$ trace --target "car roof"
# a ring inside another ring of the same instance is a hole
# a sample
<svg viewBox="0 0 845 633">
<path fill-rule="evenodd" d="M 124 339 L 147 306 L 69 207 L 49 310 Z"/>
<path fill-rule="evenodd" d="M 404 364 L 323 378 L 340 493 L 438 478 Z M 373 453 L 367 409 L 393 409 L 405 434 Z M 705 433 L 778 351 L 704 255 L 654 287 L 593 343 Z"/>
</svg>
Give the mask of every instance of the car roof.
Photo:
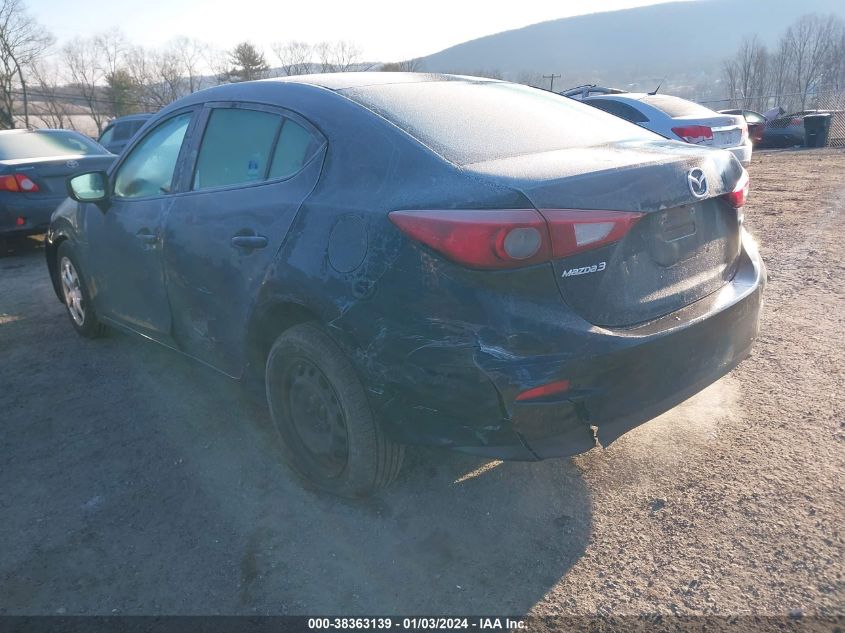
<svg viewBox="0 0 845 633">
<path fill-rule="evenodd" d="M 154 116 L 153 113 L 138 113 L 136 114 L 126 115 L 113 119 L 109 121 L 108 125 L 112 125 L 116 123 L 127 121 L 143 120 L 144 121 Z"/>
<path fill-rule="evenodd" d="M 499 80 L 459 75 L 436 73 L 387 72 L 349 72 L 301 75 L 261 80 L 263 82 L 273 82 L 306 84 L 337 91 L 347 89 L 403 83 L 413 83 L 449 81 L 495 82 Z"/>
<path fill-rule="evenodd" d="M 43 128 L 15 128 L 17 129 L 0 130 L 0 135 L 24 134 L 29 133 L 68 133 L 80 135 L 82 134 L 74 130 L 65 129 Z"/>
<path fill-rule="evenodd" d="M 181 108 L 214 101 L 239 100 L 276 103 L 281 95 L 286 94 L 289 105 L 318 97 L 320 93 L 332 95 L 345 100 L 342 94 L 345 90 L 369 87 L 430 82 L 503 83 L 498 80 L 466 76 L 430 73 L 378 72 L 354 72 L 301 75 L 223 84 L 200 90 L 171 103 L 156 114 L 156 116 L 166 115 Z"/>
</svg>

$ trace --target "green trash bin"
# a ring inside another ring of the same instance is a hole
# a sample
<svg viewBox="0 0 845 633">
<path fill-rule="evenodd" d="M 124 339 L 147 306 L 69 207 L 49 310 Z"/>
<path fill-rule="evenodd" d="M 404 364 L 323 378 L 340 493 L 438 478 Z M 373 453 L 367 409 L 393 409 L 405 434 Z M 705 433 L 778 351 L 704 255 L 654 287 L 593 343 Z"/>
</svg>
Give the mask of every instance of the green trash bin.
<svg viewBox="0 0 845 633">
<path fill-rule="evenodd" d="M 815 148 L 827 146 L 831 120 L 831 113 L 808 114 L 803 118 L 805 133 L 805 146 Z"/>
</svg>

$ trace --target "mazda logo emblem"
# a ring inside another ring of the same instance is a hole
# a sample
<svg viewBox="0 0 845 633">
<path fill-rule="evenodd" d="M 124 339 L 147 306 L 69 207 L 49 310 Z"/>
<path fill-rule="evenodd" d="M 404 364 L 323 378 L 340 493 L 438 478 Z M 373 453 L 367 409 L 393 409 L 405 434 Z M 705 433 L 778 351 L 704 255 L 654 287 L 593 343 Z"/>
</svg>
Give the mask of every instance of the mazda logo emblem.
<svg viewBox="0 0 845 633">
<path fill-rule="evenodd" d="M 702 170 L 698 168 L 695 168 L 688 173 L 687 178 L 690 191 L 697 198 L 704 198 L 708 192 L 708 184 L 705 176 Z"/>
<path fill-rule="evenodd" d="M 66 162 L 66 166 L 71 169 L 76 169 L 79 165 L 78 161 L 74 160 L 70 160 Z"/>
</svg>

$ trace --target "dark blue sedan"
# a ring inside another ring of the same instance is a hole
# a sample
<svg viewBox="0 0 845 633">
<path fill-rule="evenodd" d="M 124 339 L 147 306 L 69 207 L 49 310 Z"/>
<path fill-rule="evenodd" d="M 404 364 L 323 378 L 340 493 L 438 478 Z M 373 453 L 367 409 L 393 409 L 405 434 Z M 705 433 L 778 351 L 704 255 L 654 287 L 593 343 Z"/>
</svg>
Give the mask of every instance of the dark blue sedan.
<svg viewBox="0 0 845 633">
<path fill-rule="evenodd" d="M 50 129 L 30 130 L 0 130 L 0 238 L 12 235 L 26 235 L 46 232 L 51 214 L 67 195 L 66 180 L 69 175 L 90 170 L 107 168 L 116 157 L 92 140 L 75 131 Z"/>
<path fill-rule="evenodd" d="M 129 330 L 193 357 L 234 378 L 262 385 L 285 457 L 296 472 L 323 489 L 347 496 L 365 495 L 396 477 L 406 444 L 436 445 L 496 458 L 526 460 L 571 455 L 611 441 L 711 384 L 744 359 L 757 335 L 765 268 L 742 223 L 749 176 L 731 153 L 672 141 L 581 103 L 547 92 L 503 82 L 464 77 L 396 73 L 354 73 L 232 84 L 202 91 L 170 105 L 146 124 L 111 169 L 79 175 L 69 182 L 72 197 L 54 214 L 45 255 L 55 288 L 79 334 L 97 337 L 107 324 Z"/>
</svg>

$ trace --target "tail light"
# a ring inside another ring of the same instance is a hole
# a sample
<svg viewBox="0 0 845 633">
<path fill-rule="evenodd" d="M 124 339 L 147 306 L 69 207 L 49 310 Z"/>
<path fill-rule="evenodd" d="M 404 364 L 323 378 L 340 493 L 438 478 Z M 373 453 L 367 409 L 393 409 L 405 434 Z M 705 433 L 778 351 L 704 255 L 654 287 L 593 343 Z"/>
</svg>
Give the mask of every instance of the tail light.
<svg viewBox="0 0 845 633">
<path fill-rule="evenodd" d="M 711 128 L 707 126 L 697 125 L 689 125 L 687 126 L 675 127 L 671 129 L 676 135 L 688 143 L 697 144 L 713 140 L 713 133 Z"/>
<path fill-rule="evenodd" d="M 515 397 L 515 401 L 522 402 L 529 400 L 535 400 L 560 394 L 568 391 L 570 387 L 570 380 L 559 380 L 529 389 L 520 393 Z"/>
<path fill-rule="evenodd" d="M 803 125 L 802 124 L 804 119 L 796 117 L 791 119 L 790 124 L 790 125 L 795 126 Z"/>
<path fill-rule="evenodd" d="M 628 233 L 633 226 L 644 214 L 634 212 L 545 209 L 541 212 L 548 222 L 552 246 L 552 257 L 563 258 L 618 241 Z"/>
<path fill-rule="evenodd" d="M 513 210 L 449 210 L 393 211 L 389 216 L 392 222 L 409 237 L 428 246 L 456 263 L 472 268 L 485 269 L 505 269 L 546 262 L 554 258 L 563 258 L 617 241 L 623 237 L 643 214 L 626 212 L 578 210 L 550 210 L 517 209 Z"/>
<path fill-rule="evenodd" d="M 0 191 L 13 192 L 18 192 L 31 193 L 39 191 L 38 185 L 26 175 L 18 173 L 17 174 L 0 176 Z"/>
<path fill-rule="evenodd" d="M 722 196 L 733 207 L 738 209 L 744 206 L 747 199 L 750 187 L 749 177 L 747 171 L 743 170 L 743 172 L 733 191 L 727 193 Z"/>
<path fill-rule="evenodd" d="M 743 142 L 747 140 L 749 136 L 749 129 L 747 121 L 744 118 L 740 121 L 741 139 Z"/>
</svg>

